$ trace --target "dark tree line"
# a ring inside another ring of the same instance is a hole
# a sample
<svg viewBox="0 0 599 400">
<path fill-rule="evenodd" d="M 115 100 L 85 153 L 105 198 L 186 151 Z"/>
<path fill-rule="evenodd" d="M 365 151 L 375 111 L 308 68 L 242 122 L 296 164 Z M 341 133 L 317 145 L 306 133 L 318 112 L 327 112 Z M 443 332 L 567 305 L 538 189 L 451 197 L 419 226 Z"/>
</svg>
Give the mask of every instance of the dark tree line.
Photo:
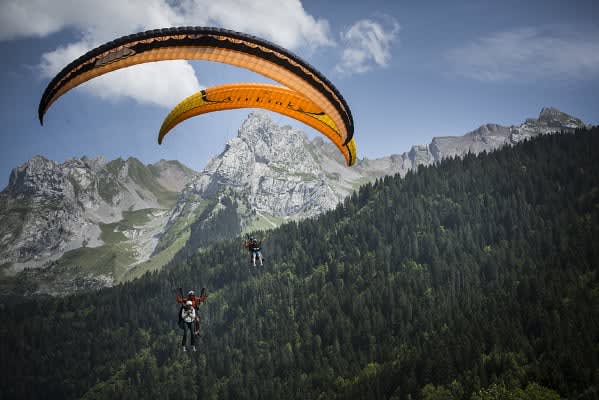
<svg viewBox="0 0 599 400">
<path fill-rule="evenodd" d="M 267 234 L 263 244 L 268 263 L 260 272 L 250 271 L 238 241 L 220 241 L 161 272 L 110 289 L 58 299 L 6 300 L 1 307 L 0 344 L 0 392 L 3 398 L 63 398 L 108 399 L 123 398 L 206 399 L 492 399 L 599 399 L 599 162 L 599 128 L 588 131 L 546 136 L 492 153 L 447 160 L 403 177 L 388 177 L 362 187 L 337 208 L 317 218 L 287 224 Z M 198 354 L 180 352 L 173 287 L 208 287 L 210 298 L 201 308 L 204 329 Z M 235 212 L 222 216 L 234 220 Z"/>
</svg>

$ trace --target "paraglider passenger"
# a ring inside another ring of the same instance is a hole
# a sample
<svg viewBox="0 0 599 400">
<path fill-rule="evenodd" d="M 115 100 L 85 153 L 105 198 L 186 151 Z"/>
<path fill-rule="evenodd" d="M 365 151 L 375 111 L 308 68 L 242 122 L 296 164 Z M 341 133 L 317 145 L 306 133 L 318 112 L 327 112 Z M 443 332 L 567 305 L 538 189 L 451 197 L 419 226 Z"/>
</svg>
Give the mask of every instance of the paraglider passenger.
<svg viewBox="0 0 599 400">
<path fill-rule="evenodd" d="M 206 288 L 202 288 L 200 295 L 196 296 L 194 291 L 192 290 L 189 291 L 186 296 L 183 296 L 182 288 L 178 288 L 179 293 L 176 297 L 176 302 L 185 305 L 188 301 L 192 301 L 192 306 L 196 312 L 196 317 L 193 325 L 194 329 L 193 331 L 195 335 L 200 335 L 200 322 L 199 305 L 207 300 Z"/>
<path fill-rule="evenodd" d="M 192 305 L 192 301 L 187 301 L 185 305 L 181 308 L 181 318 L 183 322 L 183 328 L 184 332 L 183 334 L 182 343 L 183 351 L 186 351 L 187 338 L 187 334 L 188 330 L 189 330 L 192 349 L 195 353 L 196 349 L 195 344 L 195 338 L 193 324 L 196 318 L 196 314 L 195 309 Z"/>
</svg>

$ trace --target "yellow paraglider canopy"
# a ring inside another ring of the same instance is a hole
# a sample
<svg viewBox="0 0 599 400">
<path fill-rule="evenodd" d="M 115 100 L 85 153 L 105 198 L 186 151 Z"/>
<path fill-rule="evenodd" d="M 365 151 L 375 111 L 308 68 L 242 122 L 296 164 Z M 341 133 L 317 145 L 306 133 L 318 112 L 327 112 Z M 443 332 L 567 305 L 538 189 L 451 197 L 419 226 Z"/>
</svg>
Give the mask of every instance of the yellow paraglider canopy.
<svg viewBox="0 0 599 400">
<path fill-rule="evenodd" d="M 243 108 L 262 108 L 285 115 L 300 121 L 314 128 L 329 138 L 339 149 L 345 158 L 348 166 L 354 165 L 356 151 L 353 139 L 347 144 L 343 144 L 343 139 L 333 119 L 320 108 L 307 98 L 292 90 L 284 87 L 268 84 L 248 83 L 228 84 L 207 88 L 183 100 L 167 115 L 161 127 L 157 141 L 161 143 L 166 134 L 178 124 L 192 117 L 211 112 Z"/>
</svg>

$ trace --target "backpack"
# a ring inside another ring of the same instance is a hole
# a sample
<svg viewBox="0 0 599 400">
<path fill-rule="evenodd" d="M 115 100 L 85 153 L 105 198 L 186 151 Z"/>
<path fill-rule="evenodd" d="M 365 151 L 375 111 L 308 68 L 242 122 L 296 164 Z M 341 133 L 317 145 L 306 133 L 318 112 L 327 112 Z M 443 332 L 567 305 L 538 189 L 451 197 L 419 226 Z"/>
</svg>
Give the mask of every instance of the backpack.
<svg viewBox="0 0 599 400">
<path fill-rule="evenodd" d="M 181 306 L 179 310 L 178 317 L 178 325 L 181 329 L 185 329 L 185 323 L 182 317 L 182 312 L 184 308 L 184 306 Z"/>
</svg>

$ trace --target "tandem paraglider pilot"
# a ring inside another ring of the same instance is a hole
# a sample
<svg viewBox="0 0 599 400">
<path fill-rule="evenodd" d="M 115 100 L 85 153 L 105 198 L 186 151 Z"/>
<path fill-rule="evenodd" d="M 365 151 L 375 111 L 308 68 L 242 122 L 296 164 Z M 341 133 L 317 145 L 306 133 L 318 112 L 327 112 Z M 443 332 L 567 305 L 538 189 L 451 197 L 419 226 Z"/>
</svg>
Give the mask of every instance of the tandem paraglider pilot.
<svg viewBox="0 0 599 400">
<path fill-rule="evenodd" d="M 199 296 L 195 295 L 195 293 L 192 289 L 188 292 L 187 296 L 183 296 L 182 288 L 178 288 L 179 293 L 176 297 L 176 302 L 185 306 L 188 301 L 191 301 L 192 306 L 195 310 L 196 316 L 193 322 L 193 334 L 199 336 L 200 334 L 200 323 L 201 319 L 199 311 L 199 306 L 207 300 L 208 296 L 206 290 L 206 288 L 202 288 L 201 292 Z M 183 330 L 181 315 L 181 314 L 182 307 L 179 313 L 179 324 Z"/>
</svg>

